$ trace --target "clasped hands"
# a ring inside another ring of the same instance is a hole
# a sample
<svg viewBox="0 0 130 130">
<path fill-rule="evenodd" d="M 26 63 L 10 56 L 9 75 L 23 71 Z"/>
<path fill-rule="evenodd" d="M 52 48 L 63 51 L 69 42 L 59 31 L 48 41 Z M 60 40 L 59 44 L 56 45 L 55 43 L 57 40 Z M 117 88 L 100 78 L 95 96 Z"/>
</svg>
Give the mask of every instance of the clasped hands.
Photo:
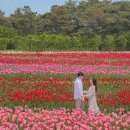
<svg viewBox="0 0 130 130">
<path fill-rule="evenodd" d="M 82 100 L 85 101 L 85 99 L 83 98 L 88 97 L 88 91 L 83 91 L 83 93 Z"/>
</svg>

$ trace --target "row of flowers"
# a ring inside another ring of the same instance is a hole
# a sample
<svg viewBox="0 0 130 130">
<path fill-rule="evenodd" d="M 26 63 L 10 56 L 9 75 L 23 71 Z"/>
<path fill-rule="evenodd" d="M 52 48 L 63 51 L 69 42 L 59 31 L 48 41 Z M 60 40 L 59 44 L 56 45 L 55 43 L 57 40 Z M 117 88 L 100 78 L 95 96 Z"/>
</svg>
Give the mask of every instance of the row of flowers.
<svg viewBox="0 0 130 130">
<path fill-rule="evenodd" d="M 79 60 L 75 59 L 76 60 L 72 59 L 73 60 L 69 59 L 65 60 L 54 59 L 56 60 L 50 59 L 45 60 L 43 59 L 44 60 L 38 59 L 39 60 L 35 59 L 36 60 L 32 59 L 28 58 L 29 59 L 15 59 L 9 58 L 3 59 L 5 58 L 0 58 L 0 62 L 4 63 L 8 63 L 13 64 L 11 63 L 26 64 L 33 64 L 31 63 L 36 64 L 63 64 L 74 65 L 72 64 L 79 65 L 96 65 L 94 64 L 98 65 L 102 64 L 106 65 L 110 65 L 123 66 L 128 66 L 130 65 L 130 61 L 129 60 L 127 61 L 128 60 L 124 61 L 117 61 L 119 60 L 115 61 L 111 61 L 109 58 L 108 61 L 102 60 L 103 61 L 97 60 L 93 59 L 95 60 L 89 59 L 90 60 L 80 59 L 82 60 L 78 59 Z"/>
<path fill-rule="evenodd" d="M 38 101 L 41 103 L 46 103 L 46 105 L 50 104 L 53 102 L 58 103 L 62 102 L 69 103 L 69 104 L 71 108 L 74 102 L 73 95 L 73 78 L 61 78 L 63 79 L 55 78 L 42 78 L 37 76 L 37 77 L 32 75 L 30 78 L 17 76 L 15 77 L 1 77 L 0 80 L 0 90 L 1 94 L 0 98 L 0 102 L 5 102 L 6 100 L 10 100 L 11 102 L 15 101 L 22 102 L 34 101 Z M 98 89 L 97 98 L 99 106 L 103 108 L 101 109 L 117 106 L 121 106 L 125 105 L 127 109 L 128 107 L 129 109 L 130 101 L 130 87 L 129 89 L 130 83 L 130 79 L 124 78 L 120 79 L 112 78 L 98 78 Z M 89 83 L 89 78 L 85 78 L 84 81 L 84 90 L 88 89 Z M 62 107 L 63 103 L 61 105 L 57 107 Z"/>
<path fill-rule="evenodd" d="M 120 59 L 125 58 L 130 58 L 130 53 L 128 52 L 57 52 L 53 53 L 55 52 L 50 53 L 52 52 L 48 53 L 37 53 L 39 52 L 35 53 L 4 53 L 0 52 L 0 56 L 2 57 L 3 56 L 9 57 L 7 56 L 16 57 L 30 57 L 28 56 L 33 57 L 53 57 L 68 58 L 80 58 L 84 57 L 89 58 L 106 58 L 104 59 L 109 58 L 120 58 L 118 59 L 122 58 Z"/>
<path fill-rule="evenodd" d="M 22 129 L 27 130 L 74 130 L 95 130 L 93 129 L 100 130 L 128 130 L 130 127 L 130 112 L 125 113 L 125 109 L 122 108 L 118 109 L 110 114 L 104 114 L 100 112 L 100 113 L 95 114 L 94 112 L 90 111 L 86 114 L 86 113 L 80 110 L 74 110 L 70 111 L 69 109 L 62 108 L 58 110 L 53 109 L 53 110 L 50 111 L 39 108 L 29 109 L 28 106 L 25 106 L 25 108 L 18 106 L 20 107 L 15 107 L 14 109 L 4 108 L 0 108 L 0 129 L 3 130 L 5 129 L 14 130 Z"/>
<path fill-rule="evenodd" d="M 84 72 L 86 74 L 121 74 L 126 75 L 130 74 L 130 53 L 123 52 L 121 53 L 117 52 L 103 53 L 99 53 L 93 52 L 95 53 L 85 52 L 74 52 L 76 53 L 64 52 L 66 53 L 60 52 L 62 53 L 0 53 L 0 74 L 22 73 L 44 73 L 63 74 L 76 74 L 79 70 Z"/>
<path fill-rule="evenodd" d="M 61 74 L 77 74 L 77 73 L 79 70 L 83 72 L 88 75 L 89 74 L 105 74 L 112 75 L 110 74 L 123 75 L 129 75 L 130 73 L 130 66 L 116 66 L 100 64 L 101 65 L 77 65 L 71 64 L 73 65 L 65 64 L 46 64 L 48 63 L 42 64 L 37 64 L 37 61 L 36 64 L 16 64 L 4 63 L 0 63 L 0 74 L 9 74 L 26 73 L 39 73 L 46 74 L 44 73 Z"/>
</svg>

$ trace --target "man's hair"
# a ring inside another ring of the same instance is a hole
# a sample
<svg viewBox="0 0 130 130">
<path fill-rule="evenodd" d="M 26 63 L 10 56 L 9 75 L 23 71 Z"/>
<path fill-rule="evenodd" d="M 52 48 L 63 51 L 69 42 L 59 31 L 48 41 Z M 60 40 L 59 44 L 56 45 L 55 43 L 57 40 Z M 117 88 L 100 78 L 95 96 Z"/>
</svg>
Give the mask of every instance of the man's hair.
<svg viewBox="0 0 130 130">
<path fill-rule="evenodd" d="M 80 72 L 78 72 L 77 76 L 79 77 L 80 76 L 84 76 L 84 73 Z"/>
</svg>

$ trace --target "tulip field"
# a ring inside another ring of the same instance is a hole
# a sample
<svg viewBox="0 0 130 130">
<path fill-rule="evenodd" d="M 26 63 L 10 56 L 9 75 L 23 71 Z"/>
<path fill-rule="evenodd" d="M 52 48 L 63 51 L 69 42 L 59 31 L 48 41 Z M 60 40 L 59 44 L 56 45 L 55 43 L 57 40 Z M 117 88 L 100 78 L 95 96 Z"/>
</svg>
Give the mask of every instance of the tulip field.
<svg viewBox="0 0 130 130">
<path fill-rule="evenodd" d="M 129 130 L 130 128 L 130 52 L 66 52 L 44 53 L 7 53 L 1 52 L 0 55 L 0 130 Z M 94 75 L 97 79 L 98 83 L 97 102 L 100 109 L 100 113 L 94 114 L 92 111 L 88 112 L 88 99 L 85 99 L 84 106 L 84 111 L 79 110 L 75 110 L 75 103 L 73 97 L 74 86 L 73 85 L 76 75 L 78 71 L 82 71 L 85 75 L 83 82 L 84 82 L 84 90 L 88 89 L 90 85 L 88 80 Z"/>
</svg>

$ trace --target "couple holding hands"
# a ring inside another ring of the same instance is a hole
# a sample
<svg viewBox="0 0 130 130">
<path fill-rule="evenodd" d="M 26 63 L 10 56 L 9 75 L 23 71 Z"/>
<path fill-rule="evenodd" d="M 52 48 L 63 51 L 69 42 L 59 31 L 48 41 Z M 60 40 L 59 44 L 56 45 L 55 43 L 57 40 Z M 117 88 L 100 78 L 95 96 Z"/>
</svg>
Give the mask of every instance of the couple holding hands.
<svg viewBox="0 0 130 130">
<path fill-rule="evenodd" d="M 89 91 L 83 91 L 83 81 L 82 81 L 84 77 L 84 74 L 81 72 L 80 72 L 76 75 L 78 76 L 74 82 L 74 97 L 76 104 L 76 109 L 79 108 L 82 110 L 83 110 L 84 102 L 84 98 L 88 98 L 89 108 L 87 109 L 95 112 L 98 113 L 99 111 L 99 110 L 96 99 L 97 85 L 97 81 L 95 77 L 94 79 L 94 77 L 90 79 L 90 83 L 91 85 L 88 90 Z"/>
</svg>

